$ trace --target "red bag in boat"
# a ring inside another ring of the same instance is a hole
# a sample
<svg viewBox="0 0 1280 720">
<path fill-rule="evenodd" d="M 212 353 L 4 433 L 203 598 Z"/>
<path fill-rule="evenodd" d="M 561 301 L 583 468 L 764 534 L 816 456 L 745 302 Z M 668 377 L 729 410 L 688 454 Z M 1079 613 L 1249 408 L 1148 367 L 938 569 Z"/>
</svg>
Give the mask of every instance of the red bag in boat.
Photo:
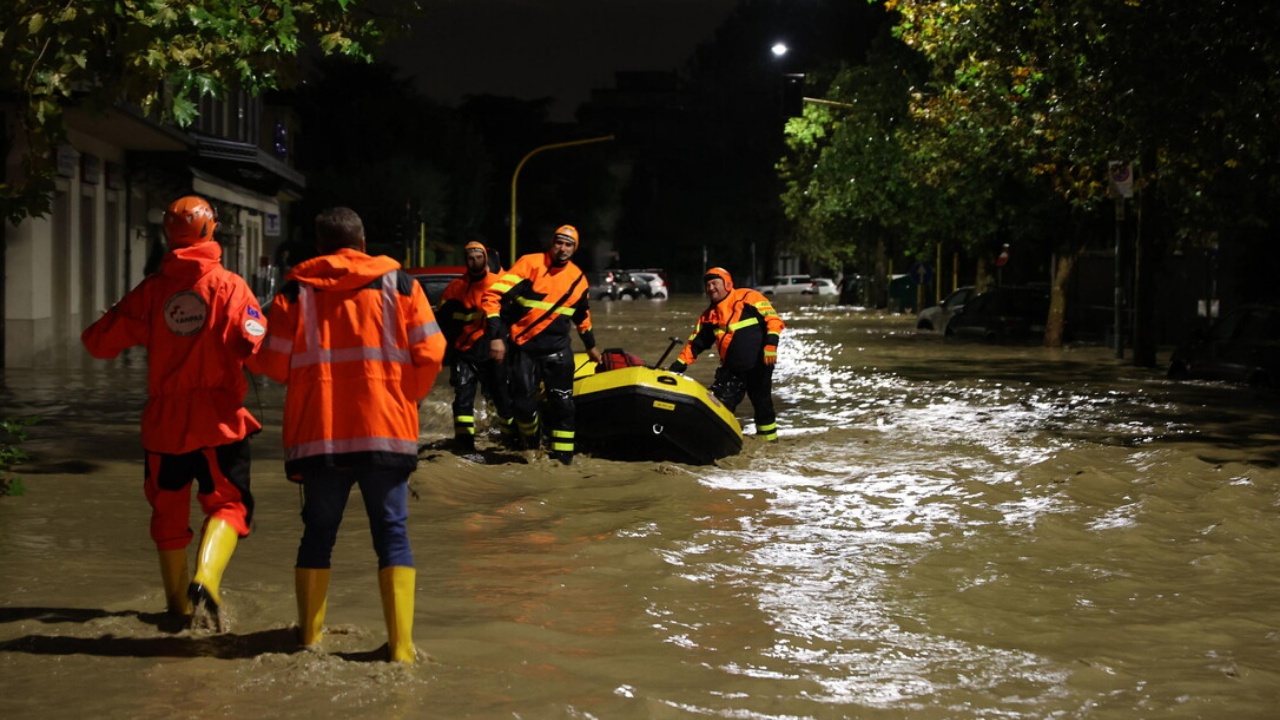
<svg viewBox="0 0 1280 720">
<path fill-rule="evenodd" d="M 644 366 L 643 360 L 636 355 L 625 351 L 619 348 L 611 348 L 602 351 L 602 361 L 597 365 L 596 372 L 602 372 L 627 367 L 633 367 Z"/>
</svg>

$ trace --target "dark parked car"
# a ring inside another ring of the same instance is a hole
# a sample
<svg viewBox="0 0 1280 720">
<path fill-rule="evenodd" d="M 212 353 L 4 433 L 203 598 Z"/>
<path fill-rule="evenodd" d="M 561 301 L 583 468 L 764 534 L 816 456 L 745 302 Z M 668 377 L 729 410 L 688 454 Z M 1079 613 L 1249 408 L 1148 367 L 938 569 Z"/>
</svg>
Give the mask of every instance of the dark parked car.
<svg viewBox="0 0 1280 720">
<path fill-rule="evenodd" d="M 1269 305 L 1246 305 L 1220 316 L 1208 329 L 1195 332 L 1190 339 L 1174 350 L 1168 371 L 1169 377 L 1225 380 L 1280 387 L 1280 307 Z"/>
<path fill-rule="evenodd" d="M 1048 291 L 1037 288 L 1001 287 L 969 297 L 961 308 L 953 314 L 946 326 L 945 333 L 946 337 L 983 339 L 992 342 L 1030 340 L 1043 336 L 1047 320 L 1050 298 Z"/>
<path fill-rule="evenodd" d="M 976 294 L 976 289 L 971 286 L 963 286 L 958 288 L 945 297 L 940 304 L 926 308 L 919 313 L 917 319 L 917 330 L 944 332 L 952 316 L 962 308 L 968 299 Z"/>
</svg>

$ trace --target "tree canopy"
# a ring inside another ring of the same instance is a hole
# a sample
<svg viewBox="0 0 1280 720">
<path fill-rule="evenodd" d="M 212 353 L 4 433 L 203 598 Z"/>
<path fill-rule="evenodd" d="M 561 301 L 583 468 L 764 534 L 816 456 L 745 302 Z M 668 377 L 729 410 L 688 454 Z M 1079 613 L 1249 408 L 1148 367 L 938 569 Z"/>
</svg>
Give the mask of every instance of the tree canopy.
<svg viewBox="0 0 1280 720">
<path fill-rule="evenodd" d="M 852 223 L 880 234 L 901 237 L 907 251 L 941 237 L 972 250 L 992 244 L 993 235 L 1023 234 L 1056 254 L 1078 252 L 1088 236 L 1079 229 L 1097 219 L 1109 203 L 1108 162 L 1134 163 L 1148 210 L 1162 217 L 1161 227 L 1172 235 L 1276 225 L 1280 147 L 1280 6 L 1225 0 L 1066 0 L 1050 3 L 1034 0 L 871 0 L 891 12 L 893 41 L 832 79 L 824 92 L 831 106 L 809 108 L 789 125 L 789 156 L 779 167 L 788 184 L 788 213 L 804 230 Z M 820 246 L 850 240 L 810 231 L 811 255 L 838 256 L 843 250 Z"/>
<path fill-rule="evenodd" d="M 53 179 L 52 149 L 65 137 L 62 112 L 67 103 L 102 107 L 131 106 L 147 117 L 184 126 L 195 118 L 199 99 L 207 95 L 220 96 L 231 88 L 256 93 L 297 80 L 300 54 L 312 52 L 370 59 L 372 50 L 402 17 L 416 9 L 416 3 L 370 2 L 359 0 L 99 0 L 9 0 L 0 7 L 0 93 L 17 101 L 22 136 L 8 139 L 23 146 L 23 175 L 0 182 L 0 213 L 11 222 L 46 212 Z"/>
</svg>

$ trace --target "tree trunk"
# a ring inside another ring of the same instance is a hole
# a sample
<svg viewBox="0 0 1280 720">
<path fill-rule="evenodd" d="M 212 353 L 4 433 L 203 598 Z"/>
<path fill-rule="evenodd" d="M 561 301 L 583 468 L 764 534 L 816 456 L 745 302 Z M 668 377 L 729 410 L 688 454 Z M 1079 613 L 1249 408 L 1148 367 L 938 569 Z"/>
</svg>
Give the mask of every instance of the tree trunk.
<svg viewBox="0 0 1280 720">
<path fill-rule="evenodd" d="M 1051 290 L 1050 304 L 1044 338 L 1044 347 L 1059 348 L 1063 345 L 1066 310 L 1066 287 L 1083 248 L 1082 247 L 1072 252 L 1057 255 L 1055 261 L 1055 270 Z"/>
</svg>

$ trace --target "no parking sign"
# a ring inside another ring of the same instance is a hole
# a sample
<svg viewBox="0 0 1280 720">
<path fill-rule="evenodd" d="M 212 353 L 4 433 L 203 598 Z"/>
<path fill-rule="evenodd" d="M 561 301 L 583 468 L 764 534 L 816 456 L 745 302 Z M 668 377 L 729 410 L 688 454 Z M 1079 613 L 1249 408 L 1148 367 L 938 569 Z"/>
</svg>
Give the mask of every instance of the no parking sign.
<svg viewBox="0 0 1280 720">
<path fill-rule="evenodd" d="M 1108 165 L 1109 184 L 1108 195 L 1113 198 L 1131 198 L 1133 194 L 1133 180 L 1131 163 L 1112 161 Z"/>
</svg>

